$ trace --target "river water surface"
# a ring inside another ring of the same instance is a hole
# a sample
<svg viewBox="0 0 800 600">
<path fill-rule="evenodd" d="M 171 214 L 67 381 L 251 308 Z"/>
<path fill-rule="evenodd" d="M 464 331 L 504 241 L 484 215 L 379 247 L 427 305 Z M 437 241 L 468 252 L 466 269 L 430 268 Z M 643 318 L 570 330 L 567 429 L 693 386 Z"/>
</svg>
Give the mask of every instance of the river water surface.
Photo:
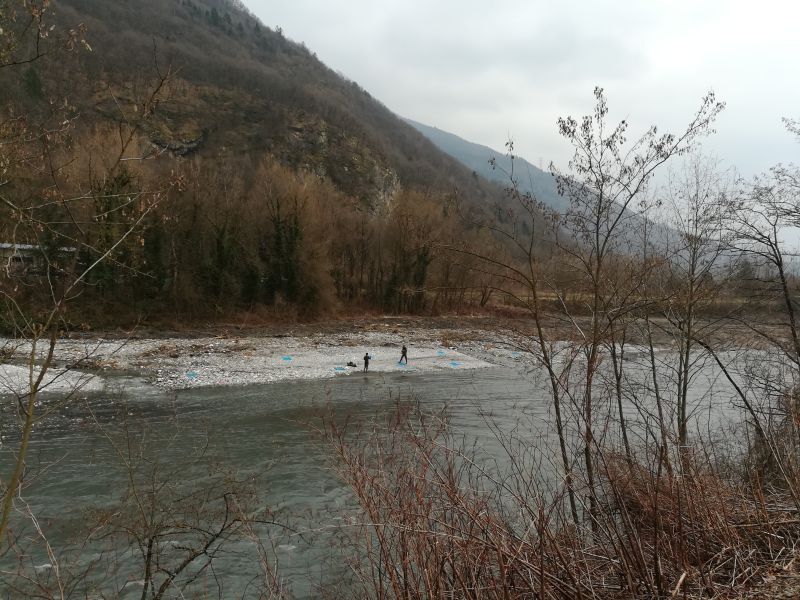
<svg viewBox="0 0 800 600">
<path fill-rule="evenodd" d="M 504 428 L 518 425 L 521 418 L 540 433 L 549 431 L 549 404 L 536 385 L 513 369 L 495 368 L 423 374 L 414 372 L 357 374 L 326 380 L 288 381 L 242 387 L 200 388 L 167 393 L 131 379 L 118 381 L 119 392 L 92 394 L 53 415 L 34 432 L 28 462 L 31 482 L 25 493 L 34 514 L 46 528 L 51 544 L 56 548 L 78 529 L 88 507 L 111 507 L 128 480 L 119 448 L 126 435 L 150 457 L 156 457 L 166 474 L 172 468 L 188 479 L 202 477 L 205 465 L 229 465 L 241 474 L 258 473 L 261 501 L 300 533 L 282 535 L 277 548 L 280 574 L 298 597 L 313 596 L 316 588 L 336 573 L 326 563 L 326 549 L 318 532 L 340 525 L 342 509 L 351 504 L 350 495 L 330 469 L 331 450 L 312 429 L 327 405 L 339 419 L 357 425 L 395 412 L 398 402 L 418 401 L 425 409 L 446 411 L 454 428 L 478 439 L 491 452 L 494 438 L 485 421 L 490 418 Z M 231 593 L 238 593 L 255 574 L 240 564 L 232 567 L 240 573 L 222 573 Z M 118 579 L 133 578 L 121 595 L 135 597 L 135 573 L 117 565 Z M 5 474 L 10 466 L 10 454 L 4 447 L 0 467 Z M 41 569 L 50 563 L 45 554 L 34 558 Z M 6 448 L 13 446 L 14 432 L 6 430 Z"/>
<path fill-rule="evenodd" d="M 86 508 L 112 509 L 128 481 L 123 457 L 142 454 L 148 461 L 157 461 L 168 476 L 193 481 L 204 478 L 212 465 L 226 465 L 241 475 L 256 474 L 259 497 L 278 522 L 291 524 L 292 530 L 272 530 L 275 553 L 279 575 L 296 597 L 311 597 L 343 577 L 343 565 L 332 542 L 336 529 L 347 524 L 346 515 L 353 505 L 351 495 L 331 470 L 331 448 L 312 430 L 324 408 L 330 406 L 337 420 L 363 424 L 390 415 L 399 402 L 418 401 L 424 409 L 446 410 L 452 426 L 488 456 L 503 461 L 504 451 L 497 441 L 493 428 L 540 440 L 554 448 L 554 425 L 546 385 L 512 368 L 496 367 L 431 373 L 406 372 L 358 374 L 326 380 L 287 381 L 242 387 L 207 387 L 167 393 L 134 379 L 119 379 L 116 392 L 95 393 L 60 410 L 35 431 L 29 454 L 29 484 L 24 494 L 54 547 L 66 544 L 86 521 Z M 243 547 L 219 561 L 212 580 L 225 587 L 207 592 L 210 597 L 248 597 L 248 584 L 258 577 L 257 556 Z M 133 552 L 117 558 L 109 569 L 120 598 L 141 596 L 141 565 Z M 5 444 L 0 455 L 0 473 L 8 473 L 15 434 L 4 415 Z M 40 569 L 51 568 L 49 558 L 40 550 L 29 559 Z M 81 550 L 89 561 L 100 554 L 91 544 Z M 0 558 L 0 568 L 14 570 L 13 560 Z M 705 391 L 718 384 L 716 378 L 709 376 Z M 133 452 L 124 443 L 133 438 Z"/>
</svg>

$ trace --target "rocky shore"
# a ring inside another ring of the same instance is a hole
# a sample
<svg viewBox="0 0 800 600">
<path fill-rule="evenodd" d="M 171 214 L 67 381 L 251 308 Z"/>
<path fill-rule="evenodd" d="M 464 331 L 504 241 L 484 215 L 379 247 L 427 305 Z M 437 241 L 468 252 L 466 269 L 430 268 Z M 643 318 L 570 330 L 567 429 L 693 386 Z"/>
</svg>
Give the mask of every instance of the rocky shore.
<svg viewBox="0 0 800 600">
<path fill-rule="evenodd" d="M 506 336 L 479 329 L 458 329 L 415 327 L 398 330 L 396 324 L 380 322 L 355 330 L 304 332 L 299 334 L 247 335 L 225 334 L 197 337 L 138 337 L 64 339 L 57 342 L 54 365 L 45 379 L 44 390 L 61 393 L 77 388 L 92 392 L 102 389 L 107 377 L 116 373 L 138 376 L 163 389 L 183 389 L 192 387 L 260 384 L 283 380 L 328 378 L 363 372 L 363 355 L 370 354 L 369 371 L 375 373 L 404 371 L 430 373 L 446 370 L 478 369 L 500 364 L 520 364 L 526 358 Z M 28 370 L 24 362 L 30 351 L 29 342 L 0 338 L 4 359 L 0 367 L 0 393 L 18 392 L 28 385 Z M 402 344 L 408 345 L 409 364 L 398 363 Z M 44 358 L 44 343 L 38 349 L 39 359 Z"/>
</svg>

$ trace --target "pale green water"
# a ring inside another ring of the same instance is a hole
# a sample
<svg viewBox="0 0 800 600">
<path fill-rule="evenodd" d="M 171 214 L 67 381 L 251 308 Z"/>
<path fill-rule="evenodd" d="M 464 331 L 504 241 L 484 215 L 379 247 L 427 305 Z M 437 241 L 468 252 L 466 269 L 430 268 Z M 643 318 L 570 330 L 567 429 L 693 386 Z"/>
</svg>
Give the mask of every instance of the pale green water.
<svg viewBox="0 0 800 600">
<path fill-rule="evenodd" d="M 168 394 L 132 380 L 119 380 L 120 393 L 95 395 L 59 411 L 35 432 L 28 457 L 30 487 L 24 493 L 54 547 L 64 547 L 85 520 L 84 511 L 90 507 L 112 507 L 128 483 L 122 462 L 109 441 L 87 417 L 90 408 L 107 433 L 117 442 L 123 439 L 121 423 L 124 419 L 134 446 L 140 441 L 151 459 L 157 458 L 164 472 L 190 483 L 204 479 L 210 464 L 234 467 L 240 475 L 258 473 L 257 486 L 261 502 L 274 512 L 275 520 L 292 525 L 294 532 L 265 526 L 258 534 L 273 537 L 279 574 L 296 597 L 314 597 L 322 590 L 348 576 L 336 545 L 337 531 L 348 525 L 347 514 L 354 507 L 349 492 L 330 470 L 331 449 L 311 430 L 325 406 L 330 404 L 338 421 L 362 424 L 391 414 L 399 401 L 418 400 L 425 409 L 438 410 L 446 406 L 452 427 L 489 459 L 506 460 L 492 427 L 554 448 L 554 426 L 546 388 L 510 369 L 493 368 L 430 374 L 410 373 L 355 375 L 326 380 L 295 381 L 234 388 L 201 388 Z M 214 575 L 205 574 L 206 597 L 258 597 L 248 583 L 258 575 L 257 555 L 252 544 L 238 543 L 219 559 Z M 99 571 L 109 573 L 106 588 L 123 598 L 140 597 L 142 587 L 132 584 L 119 591 L 124 582 L 141 578 L 141 562 L 123 553 L 112 567 L 105 565 Z M 7 438 L 0 457 L 0 473 L 6 475 L 15 434 L 5 407 L 3 429 Z M 96 540 L 79 551 L 84 561 L 99 557 L 104 546 Z M 40 566 L 50 561 L 39 549 L 29 563 Z M 540 454 L 538 468 L 546 470 L 549 458 Z M 0 559 L 2 570 L 14 567 L 7 556 Z M 42 466 L 50 468 L 32 478 Z M 712 378 L 703 387 L 717 385 Z"/>
<path fill-rule="evenodd" d="M 146 432 L 144 445 L 166 470 L 177 467 L 179 476 L 189 480 L 206 475 L 204 466 L 216 463 L 233 466 L 241 472 L 264 473 L 258 479 L 262 501 L 274 510 L 277 518 L 308 534 L 280 536 L 277 552 L 280 573 L 298 596 L 313 596 L 315 587 L 337 577 L 340 570 L 325 563 L 330 553 L 327 531 L 342 525 L 342 509 L 352 506 L 350 495 L 329 469 L 330 449 L 308 426 L 318 422 L 320 412 L 330 403 L 338 420 L 361 424 L 394 412 L 398 401 L 418 400 L 426 409 L 437 410 L 445 406 L 455 428 L 474 438 L 490 453 L 502 454 L 481 413 L 491 413 L 502 427 L 520 426 L 520 417 L 527 413 L 524 423 L 544 433 L 549 429 L 548 403 L 535 386 L 511 370 L 495 368 L 431 374 L 406 373 L 355 375 L 328 380 L 293 381 L 236 388 L 202 388 L 166 394 L 135 382 L 126 382 L 125 391 L 114 396 L 96 395 L 65 408 L 35 431 L 28 462 L 33 475 L 38 466 L 55 465 L 38 476 L 24 493 L 55 547 L 64 542 L 65 534 L 76 530 L 88 506 L 110 506 L 126 484 L 125 471 L 111 444 L 87 418 L 88 406 L 115 441 L 122 439 L 120 421 L 125 419 L 132 438 L 138 440 Z M 232 571 L 218 573 L 227 583 L 223 597 L 240 593 L 255 571 L 246 558 L 228 557 L 219 562 Z M 126 571 L 137 572 L 130 558 L 117 577 L 124 581 Z M 4 451 L 0 463 L 3 473 L 8 471 L 9 454 Z M 203 448 L 203 458 L 189 467 L 183 466 Z M 40 565 L 50 561 L 42 554 L 33 561 Z M 130 590 L 130 598 L 142 593 L 140 587 Z M 5 432 L 13 443 L 14 430 Z M 236 551 L 253 551 L 243 546 Z"/>
</svg>

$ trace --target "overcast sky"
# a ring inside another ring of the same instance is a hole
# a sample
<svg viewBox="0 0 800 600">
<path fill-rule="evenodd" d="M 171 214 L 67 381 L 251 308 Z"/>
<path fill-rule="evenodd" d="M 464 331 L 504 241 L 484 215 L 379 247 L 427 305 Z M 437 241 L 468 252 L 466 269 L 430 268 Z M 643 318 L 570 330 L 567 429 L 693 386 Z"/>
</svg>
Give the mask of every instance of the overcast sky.
<svg viewBox="0 0 800 600">
<path fill-rule="evenodd" d="M 800 3 L 791 1 L 665 0 L 575 0 L 562 2 L 494 0 L 353 0 L 334 2 L 320 0 L 244 0 L 268 27 L 280 26 L 287 37 L 304 44 L 329 66 L 356 82 L 398 114 L 501 150 L 509 137 L 514 140 L 517 153 L 535 164 L 552 160 L 565 167 L 571 151 L 555 130 L 558 116 L 580 116 L 592 110 L 594 85 L 604 86 L 614 119 L 629 118 L 633 135 L 653 123 L 671 131 L 688 122 L 705 92 L 712 89 L 728 106 L 716 124 L 717 134 L 705 143 L 705 148 L 746 176 L 766 169 L 776 162 L 800 162 L 800 146 L 782 126 L 781 116 L 800 118 Z"/>
</svg>

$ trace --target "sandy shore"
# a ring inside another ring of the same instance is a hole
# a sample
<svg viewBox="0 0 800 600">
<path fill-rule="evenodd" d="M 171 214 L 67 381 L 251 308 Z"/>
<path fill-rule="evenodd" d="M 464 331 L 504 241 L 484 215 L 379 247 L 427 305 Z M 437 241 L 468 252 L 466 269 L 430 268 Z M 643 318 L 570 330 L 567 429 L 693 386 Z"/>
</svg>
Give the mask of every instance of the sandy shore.
<svg viewBox="0 0 800 600">
<path fill-rule="evenodd" d="M 387 326 L 362 331 L 313 333 L 308 335 L 246 336 L 225 335 L 195 338 L 59 340 L 55 354 L 55 368 L 48 374 L 46 390 L 61 393 L 79 386 L 86 391 L 103 389 L 107 375 L 115 373 L 135 374 L 166 390 L 206 386 L 255 384 L 294 379 L 313 379 L 343 376 L 362 371 L 364 353 L 370 353 L 370 371 L 379 373 L 409 371 L 424 373 L 481 368 L 522 361 L 524 357 L 500 338 L 493 341 L 486 331 L 460 331 L 457 337 L 450 331 L 422 328 L 404 331 L 402 337 Z M 24 390 L 27 383 L 27 370 L 21 362 L 30 350 L 29 343 L 0 338 L 0 346 L 7 361 L 0 366 L 0 393 Z M 405 343 L 408 347 L 409 364 L 399 364 L 400 348 Z"/>
</svg>

